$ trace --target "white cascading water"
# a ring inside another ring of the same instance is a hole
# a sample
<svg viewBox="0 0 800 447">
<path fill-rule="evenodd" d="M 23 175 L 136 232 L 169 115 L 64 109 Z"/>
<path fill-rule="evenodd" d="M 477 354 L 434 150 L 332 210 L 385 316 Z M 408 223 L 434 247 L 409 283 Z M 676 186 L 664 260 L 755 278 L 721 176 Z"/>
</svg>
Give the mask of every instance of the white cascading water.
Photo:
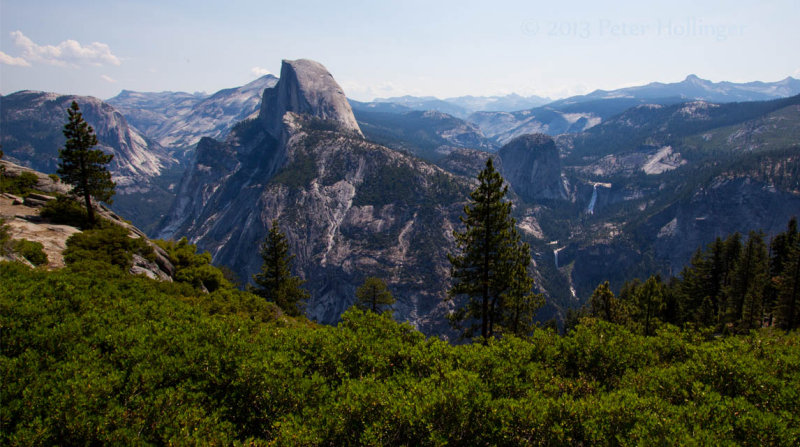
<svg viewBox="0 0 800 447">
<path fill-rule="evenodd" d="M 555 266 L 558 270 L 559 266 L 559 252 L 565 248 L 566 247 L 562 247 L 553 250 Z"/>
<path fill-rule="evenodd" d="M 594 184 L 593 189 L 593 191 L 591 199 L 587 209 L 588 214 L 592 214 L 592 216 L 594 212 L 594 208 L 597 200 L 597 184 Z"/>
</svg>

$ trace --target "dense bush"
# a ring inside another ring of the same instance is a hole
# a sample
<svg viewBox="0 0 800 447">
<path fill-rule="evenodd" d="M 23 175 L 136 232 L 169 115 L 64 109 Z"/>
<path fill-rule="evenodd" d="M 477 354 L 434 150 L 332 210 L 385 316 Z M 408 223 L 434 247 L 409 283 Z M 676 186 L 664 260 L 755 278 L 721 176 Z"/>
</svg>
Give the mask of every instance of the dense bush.
<svg viewBox="0 0 800 447">
<path fill-rule="evenodd" d="M 14 240 L 12 246 L 12 250 L 26 259 L 35 266 L 40 266 L 46 264 L 48 260 L 47 256 L 43 249 L 43 243 L 32 241 L 25 239 L 20 239 L 18 240 Z"/>
<path fill-rule="evenodd" d="M 0 255 L 4 255 L 11 250 L 10 243 L 9 245 L 10 240 L 10 236 L 8 227 L 5 220 L 2 218 L 0 218 Z"/>
<path fill-rule="evenodd" d="M 191 245 L 185 237 L 177 241 L 167 241 L 159 240 L 155 242 L 166 251 L 170 261 L 175 267 L 174 280 L 190 284 L 196 288 L 203 288 L 210 292 L 223 288 L 229 288 L 233 285 L 226 279 L 223 271 L 211 265 L 211 255 L 207 252 L 198 253 L 196 245 Z"/>
<path fill-rule="evenodd" d="M 127 229 L 114 225 L 110 225 L 105 228 L 89 230 L 71 236 L 67 241 L 67 247 L 64 253 L 64 259 L 67 264 L 89 259 L 120 267 L 127 270 L 132 264 L 133 255 L 138 254 L 150 260 L 154 259 L 153 249 L 142 239 L 130 237 Z"/>
<path fill-rule="evenodd" d="M 10 176 L 4 175 L 0 176 L 0 192 L 5 192 L 24 196 L 35 189 L 39 178 L 31 172 L 24 171 L 18 176 Z"/>
<path fill-rule="evenodd" d="M 88 216 L 85 207 L 72 197 L 60 195 L 54 200 L 48 201 L 41 209 L 40 216 L 53 223 L 73 226 L 79 228 L 87 228 L 88 220 Z"/>
<path fill-rule="evenodd" d="M 652 337 L 638 335 L 614 324 L 585 318 L 567 337 L 539 329 L 526 339 L 509 337 L 481 345 L 453 346 L 383 316 L 349 310 L 337 327 L 296 324 L 281 318 L 273 306 L 245 292 L 225 289 L 209 294 L 194 293 L 189 285 L 126 276 L 117 268 L 100 269 L 98 261 L 83 261 L 57 272 L 42 272 L 0 263 L 0 326 L 4 337 L 1 348 L 0 443 L 4 445 L 35 444 L 227 444 L 241 443 L 285 445 L 561 445 L 699 444 L 798 445 L 800 437 L 800 336 L 764 330 L 740 336 L 708 340 L 667 326 Z"/>
</svg>

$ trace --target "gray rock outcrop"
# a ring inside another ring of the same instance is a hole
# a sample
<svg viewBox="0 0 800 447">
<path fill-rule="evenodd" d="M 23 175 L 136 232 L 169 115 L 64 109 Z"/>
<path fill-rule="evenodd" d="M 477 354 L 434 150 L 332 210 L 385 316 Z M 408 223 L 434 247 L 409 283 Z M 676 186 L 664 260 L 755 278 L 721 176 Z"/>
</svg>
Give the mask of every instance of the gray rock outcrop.
<svg viewBox="0 0 800 447">
<path fill-rule="evenodd" d="M 542 134 L 532 134 L 518 137 L 514 139 L 500 149 L 499 154 L 503 162 L 502 172 L 505 178 L 520 197 L 529 202 L 533 202 L 540 199 L 557 200 L 563 200 L 567 198 L 567 192 L 561 177 L 561 164 L 555 142 L 549 136 Z"/>
<path fill-rule="evenodd" d="M 66 248 L 67 239 L 82 230 L 71 226 L 52 223 L 40 216 L 41 207 L 60 194 L 67 194 L 71 188 L 57 179 L 36 171 L 18 165 L 5 160 L 0 160 L 4 175 L 8 177 L 17 177 L 24 173 L 31 173 L 37 176 L 36 190 L 49 194 L 29 193 L 23 201 L 11 194 L 0 194 L 0 219 L 8 226 L 11 239 L 23 239 L 41 243 L 48 260 L 47 267 L 53 269 L 64 267 L 63 253 Z M 137 255 L 130 270 L 131 274 L 143 274 L 154 279 L 171 282 L 175 271 L 174 265 L 169 261 L 167 253 L 157 245 L 148 239 L 145 233 L 101 204 L 94 204 L 95 211 L 99 217 L 111 223 L 126 228 L 131 238 L 142 238 L 154 251 L 154 260 L 149 260 Z M 12 254 L 9 259 L 16 260 Z"/>
</svg>

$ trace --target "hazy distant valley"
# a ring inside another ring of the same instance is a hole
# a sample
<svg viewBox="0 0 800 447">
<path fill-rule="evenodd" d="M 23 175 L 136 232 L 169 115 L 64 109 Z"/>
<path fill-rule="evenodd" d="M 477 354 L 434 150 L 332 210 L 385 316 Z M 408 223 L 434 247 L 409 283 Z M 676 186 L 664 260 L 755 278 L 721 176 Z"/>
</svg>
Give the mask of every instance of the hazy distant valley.
<svg viewBox="0 0 800 447">
<path fill-rule="evenodd" d="M 690 76 L 680 83 L 648 85 L 551 101 L 536 97 L 391 98 L 372 102 L 351 101 L 322 65 L 303 60 L 285 62 L 279 78 L 270 76 L 210 95 L 173 92 L 149 93 L 125 91 L 109 100 L 27 91 L 0 97 L 0 131 L 5 158 L 47 173 L 55 172 L 64 111 L 73 99 L 79 102 L 103 149 L 115 155 L 111 169 L 119 188 L 112 208 L 154 237 L 188 238 L 247 281 L 261 263 L 257 248 L 273 218 L 285 229 L 301 275 L 312 293 L 307 315 L 322 322 L 333 323 L 352 303 L 353 290 L 368 276 L 384 277 L 397 296 L 396 316 L 431 334 L 447 331 L 443 318 L 451 305 L 442 301 L 448 282 L 447 252 L 453 250 L 452 231 L 486 157 L 494 157 L 511 188 L 518 228 L 532 248 L 535 287 L 549 298 L 538 318 L 563 317 L 567 308 L 581 305 L 598 283 L 608 278 L 616 288 L 629 279 L 654 273 L 677 274 L 697 247 L 733 232 L 761 228 L 770 235 L 783 230 L 789 218 L 800 213 L 800 81 L 790 78 L 774 83 L 714 83 Z"/>
</svg>

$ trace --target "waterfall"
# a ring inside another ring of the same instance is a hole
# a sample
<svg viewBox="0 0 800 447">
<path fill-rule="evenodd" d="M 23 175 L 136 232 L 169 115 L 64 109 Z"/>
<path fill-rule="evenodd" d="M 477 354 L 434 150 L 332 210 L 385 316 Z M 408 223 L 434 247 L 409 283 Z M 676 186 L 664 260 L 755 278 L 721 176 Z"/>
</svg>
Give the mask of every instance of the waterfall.
<svg viewBox="0 0 800 447">
<path fill-rule="evenodd" d="M 587 210 L 588 214 L 594 214 L 594 208 L 596 204 L 597 198 L 597 184 L 593 184 L 593 191 L 591 199 Z"/>
<path fill-rule="evenodd" d="M 553 250 L 555 266 L 558 270 L 559 266 L 559 252 L 565 248 L 566 247 L 561 247 Z"/>
</svg>

